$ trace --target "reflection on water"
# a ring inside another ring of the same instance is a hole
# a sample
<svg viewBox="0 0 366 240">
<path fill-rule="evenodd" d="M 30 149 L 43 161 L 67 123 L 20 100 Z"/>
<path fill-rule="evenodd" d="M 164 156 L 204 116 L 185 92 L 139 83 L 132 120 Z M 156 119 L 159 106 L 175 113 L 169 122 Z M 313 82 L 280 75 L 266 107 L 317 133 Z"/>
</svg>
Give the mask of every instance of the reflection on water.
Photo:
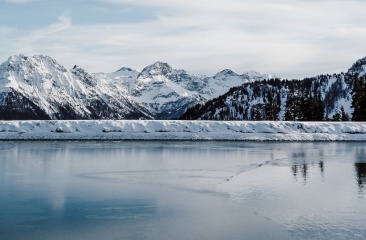
<svg viewBox="0 0 366 240">
<path fill-rule="evenodd" d="M 355 163 L 356 177 L 357 175 L 357 182 L 359 187 L 359 191 L 362 195 L 364 193 L 364 189 L 366 182 L 366 163 Z"/>
<path fill-rule="evenodd" d="M 306 162 L 300 163 L 302 164 L 297 163 L 293 163 L 291 167 L 291 170 L 295 180 L 297 181 L 298 179 L 298 175 L 302 175 L 301 176 L 303 180 L 304 184 L 306 184 L 307 179 L 309 175 L 308 174 L 309 169 L 313 169 L 316 167 L 318 167 L 323 180 L 324 176 L 324 163 L 323 161 L 319 161 L 316 165 L 313 161 L 310 165 Z"/>
<path fill-rule="evenodd" d="M 256 211 L 260 216 L 265 216 L 282 225 L 297 239 L 366 239 L 366 230 L 363 225 L 366 220 L 366 204 L 364 196 L 365 178 L 365 164 L 360 162 L 365 162 L 365 152 L 366 146 L 362 143 L 304 143 L 298 144 L 284 145 L 283 155 L 258 167 L 237 175 L 226 183 L 222 185 L 222 189 L 229 192 L 232 197 L 238 201 L 246 204 Z"/>
<path fill-rule="evenodd" d="M 307 178 L 308 164 L 304 163 L 302 164 L 293 164 L 291 168 L 294 176 L 297 181 L 297 177 L 299 171 L 300 172 L 303 178 L 303 179 L 305 183 Z"/>
<path fill-rule="evenodd" d="M 357 148 L 356 153 L 356 158 L 357 162 L 354 164 L 357 178 L 357 182 L 359 187 L 359 192 L 362 197 L 363 195 L 366 182 L 366 149 L 364 148 Z"/>
<path fill-rule="evenodd" d="M 318 166 L 319 166 L 322 177 L 324 176 L 324 162 L 323 161 L 319 161 Z"/>
<path fill-rule="evenodd" d="M 310 164 L 305 152 L 295 152 L 297 153 L 292 153 L 292 155 L 294 162 L 291 167 L 291 171 L 293 175 L 295 180 L 297 181 L 300 175 L 305 185 L 307 181 L 309 176 L 308 172 L 310 168 L 313 171 L 316 165 L 319 168 L 322 179 L 324 180 L 324 172 L 325 167 L 323 159 L 317 162 L 313 161 L 312 160 Z M 359 189 L 359 193 L 362 194 L 364 193 L 364 189 L 366 182 L 366 162 L 358 162 L 354 163 L 356 174 L 356 178 Z M 356 161 L 364 161 L 365 159 L 366 153 L 365 149 L 356 148 L 355 152 L 355 157 Z M 303 160 L 300 164 L 298 161 L 299 158 Z M 350 175 L 349 178 L 353 178 Z"/>
<path fill-rule="evenodd" d="M 274 143 L 242 142 L 166 142 L 0 142 L 0 239 L 191 239 L 366 239 L 366 231 L 363 224 L 366 220 L 366 199 L 364 195 L 366 180 L 366 148 L 364 143 Z"/>
</svg>

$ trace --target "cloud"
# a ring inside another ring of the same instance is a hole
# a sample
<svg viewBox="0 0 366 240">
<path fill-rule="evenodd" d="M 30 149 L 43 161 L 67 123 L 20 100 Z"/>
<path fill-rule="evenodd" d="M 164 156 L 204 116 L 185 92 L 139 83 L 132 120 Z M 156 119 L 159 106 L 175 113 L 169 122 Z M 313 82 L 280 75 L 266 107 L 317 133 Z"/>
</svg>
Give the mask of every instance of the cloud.
<svg viewBox="0 0 366 240">
<path fill-rule="evenodd" d="M 16 4 L 20 4 L 27 3 L 35 0 L 5 0 L 6 2 Z"/>
<path fill-rule="evenodd" d="M 233 68 L 239 72 L 249 69 L 272 72 L 290 77 L 310 76 L 319 73 L 346 70 L 352 62 L 363 56 L 366 52 L 366 47 L 360 42 L 366 38 L 366 19 L 362 9 L 366 6 L 365 2 L 355 1 L 332 1 L 315 1 L 291 0 L 276 1 L 266 0 L 262 1 L 216 0 L 208 2 L 189 0 L 185 1 L 157 0 L 147 2 L 140 0 L 107 0 L 106 2 L 117 4 L 131 4 L 153 8 L 166 9 L 159 12 L 160 16 L 156 21 L 140 25 L 124 26 L 119 26 L 121 34 L 105 34 L 106 38 L 104 43 L 117 49 L 122 49 L 130 55 L 131 63 L 136 64 L 139 59 L 152 59 L 170 61 L 179 65 L 195 71 L 202 69 L 204 73 L 211 74 L 223 68 Z"/>
<path fill-rule="evenodd" d="M 173 67 L 186 69 L 192 72 L 211 75 L 225 68 L 230 68 L 239 73 L 253 69 L 258 71 L 272 73 L 286 78 L 312 76 L 317 74 L 339 72 L 348 68 L 355 60 L 366 55 L 366 47 L 363 42 L 366 38 L 366 17 L 364 13 L 366 2 L 362 1 L 321 1 L 287 0 L 278 1 L 270 0 L 257 1 L 251 0 L 213 0 L 209 2 L 188 0 L 184 1 L 164 0 L 143 1 L 139 0 L 103 0 L 105 9 L 125 8 L 129 6 L 144 8 L 156 16 L 148 21 L 138 22 L 116 22 L 108 24 L 90 24 L 80 25 L 72 23 L 71 13 L 66 12 L 59 17 L 57 23 L 38 29 L 32 29 L 12 40 L 14 51 L 30 54 L 42 53 L 49 55 L 69 67 L 77 63 L 92 72 L 113 71 L 123 66 L 141 68 L 156 61 L 164 61 L 170 63 Z M 93 16 L 94 20 L 99 16 Z"/>
<path fill-rule="evenodd" d="M 41 49 L 42 47 L 47 48 L 47 46 L 43 45 L 44 40 L 51 39 L 56 36 L 61 32 L 71 28 L 72 24 L 72 20 L 69 11 L 64 11 L 58 18 L 58 22 L 55 23 L 42 28 L 24 32 L 24 35 L 15 40 L 13 44 L 15 49 L 16 49 L 22 53 L 33 53 L 37 49 Z"/>
</svg>

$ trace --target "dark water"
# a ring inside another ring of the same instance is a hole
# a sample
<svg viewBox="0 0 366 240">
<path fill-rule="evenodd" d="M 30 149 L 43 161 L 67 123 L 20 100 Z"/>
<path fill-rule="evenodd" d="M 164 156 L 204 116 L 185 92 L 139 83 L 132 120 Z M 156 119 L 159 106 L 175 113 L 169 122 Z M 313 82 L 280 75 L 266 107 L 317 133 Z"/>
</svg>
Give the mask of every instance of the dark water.
<svg viewBox="0 0 366 240">
<path fill-rule="evenodd" d="M 366 239 L 366 143 L 271 143 L 249 142 L 0 142 L 0 239 L 233 239 Z"/>
</svg>

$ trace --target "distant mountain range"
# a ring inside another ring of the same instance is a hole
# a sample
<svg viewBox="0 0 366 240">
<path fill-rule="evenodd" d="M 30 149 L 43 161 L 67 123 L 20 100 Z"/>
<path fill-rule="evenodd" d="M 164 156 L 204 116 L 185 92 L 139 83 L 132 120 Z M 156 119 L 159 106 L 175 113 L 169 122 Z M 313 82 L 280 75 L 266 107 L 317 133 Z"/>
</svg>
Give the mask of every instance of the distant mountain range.
<svg viewBox="0 0 366 240">
<path fill-rule="evenodd" d="M 198 104 L 202 104 L 227 92 L 230 88 L 241 85 L 247 82 L 252 82 L 271 78 L 271 76 L 252 71 L 241 74 L 237 74 L 230 70 L 224 70 L 211 77 L 201 75 L 191 74 L 184 70 L 174 69 L 166 63 L 158 62 L 146 67 L 140 72 L 127 67 L 124 67 L 113 73 L 100 73 L 92 74 L 78 66 L 74 66 L 71 70 L 66 69 L 49 56 L 37 55 L 30 57 L 22 55 L 10 56 L 7 61 L 0 65 L 0 119 L 5 120 L 38 119 L 170 119 L 180 117 L 189 108 Z"/>
<path fill-rule="evenodd" d="M 76 65 L 71 70 L 66 69 L 49 56 L 37 55 L 30 57 L 16 54 L 0 65 L 0 120 L 43 119 L 187 119 L 228 120 L 296 120 L 310 121 L 333 120 L 361 120 L 366 117 L 366 58 L 360 59 L 345 73 L 325 75 L 299 80 L 287 80 L 252 71 L 238 74 L 228 69 L 222 71 L 211 77 L 189 73 L 184 70 L 174 69 L 166 63 L 157 62 L 139 71 L 124 67 L 113 73 L 90 73 Z M 358 94 L 354 92 L 357 84 Z M 355 109 L 358 117 L 353 116 Z"/>
</svg>

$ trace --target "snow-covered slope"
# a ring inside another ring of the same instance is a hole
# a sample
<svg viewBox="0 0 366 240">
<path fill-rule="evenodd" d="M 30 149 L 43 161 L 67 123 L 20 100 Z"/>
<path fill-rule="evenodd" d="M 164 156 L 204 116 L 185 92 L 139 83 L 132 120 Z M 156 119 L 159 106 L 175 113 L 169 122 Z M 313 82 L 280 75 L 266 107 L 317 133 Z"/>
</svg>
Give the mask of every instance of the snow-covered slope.
<svg viewBox="0 0 366 240">
<path fill-rule="evenodd" d="M 117 121 L 110 120 L 84 121 L 68 120 L 70 121 L 0 121 L 0 140 L 83 140 L 190 140 L 236 140 L 259 141 L 366 141 L 366 123 L 362 123 L 350 122 L 346 123 L 314 122 L 267 122 L 233 121 L 156 121 L 141 120 Z"/>
<path fill-rule="evenodd" d="M 158 62 L 143 69 L 141 73 L 137 77 L 130 89 L 130 92 L 133 99 L 141 104 L 149 110 L 157 119 L 168 119 L 178 117 L 189 107 L 195 104 L 201 100 L 200 97 L 196 91 L 191 91 L 185 88 L 178 82 L 173 80 L 177 77 L 177 72 L 165 63 Z"/>
<path fill-rule="evenodd" d="M 264 75 L 252 72 L 239 75 L 229 70 L 225 70 L 212 77 L 191 74 L 183 70 L 174 69 L 166 63 L 158 62 L 144 68 L 141 72 L 124 67 L 113 73 L 101 73 L 91 74 L 77 66 L 70 70 L 66 69 L 50 57 L 41 55 L 29 57 L 23 55 L 11 56 L 7 61 L 0 65 L 0 119 L 137 119 L 141 118 L 152 119 L 168 119 L 177 118 L 185 112 L 188 108 L 223 94 L 231 88 L 252 80 L 264 79 Z"/>
<path fill-rule="evenodd" d="M 151 118 L 148 112 L 142 107 L 129 98 L 129 96 L 119 89 L 109 87 L 103 80 L 88 73 L 80 67 L 76 66 L 71 70 L 67 70 L 53 59 L 47 56 L 39 55 L 31 57 L 27 57 L 23 55 L 11 56 L 6 62 L 0 65 L 0 119 L 111 119 L 138 118 L 140 117 Z"/>
<path fill-rule="evenodd" d="M 351 119 L 353 114 L 352 102 L 352 98 L 355 79 L 357 78 L 364 82 L 366 74 L 366 58 L 358 60 L 346 73 L 327 75 L 320 75 L 316 77 L 299 80 L 272 79 L 268 80 L 249 81 L 242 85 L 233 88 L 217 98 L 208 101 L 204 104 L 198 104 L 189 110 L 179 118 L 187 120 L 193 119 L 212 120 L 288 120 L 311 121 L 331 120 L 340 121 L 346 121 Z"/>
<path fill-rule="evenodd" d="M 249 72 L 242 75 L 237 74 L 230 70 L 224 70 L 212 77 L 208 77 L 203 75 L 192 74 L 184 70 L 180 70 L 174 69 L 166 63 L 161 62 L 157 62 L 146 67 L 140 72 L 134 71 L 128 68 L 122 68 L 122 74 L 119 70 L 115 73 L 103 74 L 94 74 L 97 76 L 111 82 L 118 80 L 121 82 L 123 90 L 126 94 L 130 94 L 132 99 L 148 109 L 153 116 L 158 119 L 168 119 L 177 118 L 185 112 L 187 108 L 191 107 L 198 103 L 202 103 L 219 96 L 223 94 L 233 87 L 238 86 L 246 82 L 256 80 L 264 80 L 266 75 L 255 72 Z"/>
</svg>

